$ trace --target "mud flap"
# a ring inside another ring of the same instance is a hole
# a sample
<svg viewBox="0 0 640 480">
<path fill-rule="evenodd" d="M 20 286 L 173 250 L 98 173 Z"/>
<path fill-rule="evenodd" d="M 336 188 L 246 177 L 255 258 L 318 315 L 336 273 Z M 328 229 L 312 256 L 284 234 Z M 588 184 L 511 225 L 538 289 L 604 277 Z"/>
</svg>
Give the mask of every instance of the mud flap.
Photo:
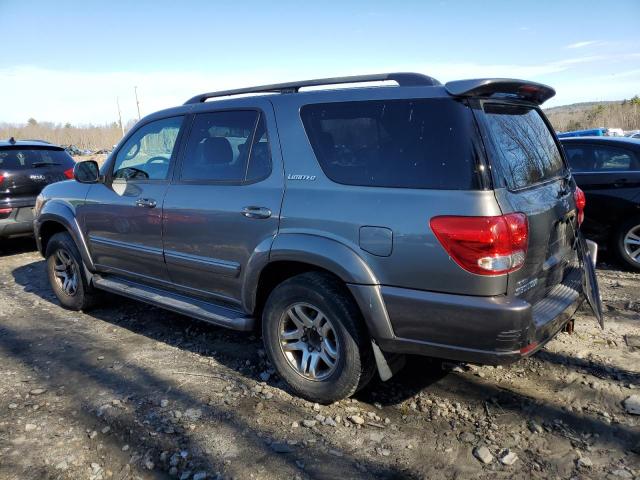
<svg viewBox="0 0 640 480">
<path fill-rule="evenodd" d="M 586 240 L 581 232 L 577 233 L 577 253 L 584 272 L 583 279 L 583 290 L 587 300 L 592 310 L 602 329 L 604 329 L 604 316 L 602 310 L 602 306 L 598 283 L 595 270 L 595 264 L 597 252 L 597 245 L 593 242 Z"/>
<path fill-rule="evenodd" d="M 377 368 L 380 378 L 384 382 L 388 380 L 404 366 L 406 359 L 405 355 L 392 355 L 388 357 L 380 348 L 374 340 L 371 341 Z"/>
</svg>

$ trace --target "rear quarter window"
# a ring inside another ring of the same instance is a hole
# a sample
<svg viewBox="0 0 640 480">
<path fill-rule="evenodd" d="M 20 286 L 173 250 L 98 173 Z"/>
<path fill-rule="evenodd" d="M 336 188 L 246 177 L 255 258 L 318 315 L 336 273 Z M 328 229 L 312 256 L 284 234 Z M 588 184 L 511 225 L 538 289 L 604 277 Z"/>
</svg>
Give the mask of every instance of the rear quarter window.
<svg viewBox="0 0 640 480">
<path fill-rule="evenodd" d="M 449 99 L 417 99 L 413 100 L 360 101 L 305 105 L 301 111 L 301 117 L 308 137 L 316 157 L 325 175 L 331 180 L 342 184 L 364 186 L 427 189 L 479 189 L 475 140 L 477 136 L 473 116 L 469 108 L 463 103 Z"/>
<path fill-rule="evenodd" d="M 491 158 L 492 164 L 498 167 L 497 172 L 506 182 L 506 186 L 510 189 L 519 189 L 547 181 L 563 175 L 566 169 L 561 153 L 549 128 L 539 112 L 534 108 L 526 106 L 499 104 L 485 104 L 483 117 L 489 133 L 495 151 Z"/>
</svg>

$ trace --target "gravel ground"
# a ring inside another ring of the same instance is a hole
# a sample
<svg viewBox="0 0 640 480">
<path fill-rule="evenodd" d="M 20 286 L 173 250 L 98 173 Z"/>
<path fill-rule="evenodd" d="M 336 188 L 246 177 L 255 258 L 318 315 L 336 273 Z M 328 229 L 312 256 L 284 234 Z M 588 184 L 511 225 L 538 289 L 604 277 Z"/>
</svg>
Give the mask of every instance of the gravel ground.
<svg viewBox="0 0 640 480">
<path fill-rule="evenodd" d="M 6 242 L 0 257 L 0 479 L 119 479 L 148 478 L 215 479 L 425 478 L 488 479 L 513 478 L 640 479 L 640 276 L 600 265 L 599 274 L 608 325 L 602 332 L 585 310 L 577 316 L 575 334 L 562 333 L 535 357 L 501 368 L 448 364 L 411 357 L 406 368 L 388 383 L 376 382 L 353 399 L 322 407 L 291 396 L 265 361 L 259 338 L 216 328 L 185 317 L 114 296 L 106 296 L 103 306 L 84 314 L 61 309 L 47 283 L 42 260 L 29 239 Z"/>
</svg>

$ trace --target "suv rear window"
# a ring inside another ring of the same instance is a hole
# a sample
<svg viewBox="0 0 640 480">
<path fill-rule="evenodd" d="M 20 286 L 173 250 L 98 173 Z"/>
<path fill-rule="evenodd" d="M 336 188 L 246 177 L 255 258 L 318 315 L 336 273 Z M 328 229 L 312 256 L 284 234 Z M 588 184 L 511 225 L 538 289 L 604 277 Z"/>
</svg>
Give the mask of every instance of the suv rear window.
<svg viewBox="0 0 640 480">
<path fill-rule="evenodd" d="M 465 104 L 449 99 L 418 99 L 412 100 L 358 101 L 307 105 L 302 108 L 301 115 L 303 123 L 315 154 L 325 174 L 333 181 L 343 184 L 364 186 L 456 190 L 479 188 L 474 142 L 477 137 L 472 113 Z"/>
<path fill-rule="evenodd" d="M 57 166 L 58 165 L 69 168 L 74 165 L 74 161 L 65 151 L 61 149 L 22 147 L 10 147 L 0 149 L 0 169 L 28 169 L 36 167 L 51 165 Z"/>
<path fill-rule="evenodd" d="M 533 108 L 525 106 L 490 104 L 485 104 L 484 108 L 486 123 L 495 147 L 499 172 L 505 180 L 508 188 L 513 190 L 522 188 L 546 181 L 563 175 L 566 169 L 561 154 L 550 130 L 538 111 Z"/>
</svg>

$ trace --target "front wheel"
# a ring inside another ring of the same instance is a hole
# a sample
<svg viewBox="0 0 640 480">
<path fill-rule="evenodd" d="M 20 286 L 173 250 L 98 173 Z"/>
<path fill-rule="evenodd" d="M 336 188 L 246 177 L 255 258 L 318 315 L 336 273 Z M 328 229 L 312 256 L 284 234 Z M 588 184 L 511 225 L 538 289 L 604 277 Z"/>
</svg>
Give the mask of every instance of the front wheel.
<svg viewBox="0 0 640 480">
<path fill-rule="evenodd" d="M 96 296 L 87 281 L 83 271 L 83 263 L 79 252 L 71 236 L 66 231 L 53 235 L 47 245 L 45 256 L 48 276 L 51 287 L 63 307 L 73 310 L 84 310 L 94 305 Z"/>
<path fill-rule="evenodd" d="M 265 349 L 270 360 L 280 375 L 297 395 L 311 401 L 327 404 L 348 397 L 367 384 L 373 375 L 375 366 L 370 341 L 359 310 L 341 282 L 326 273 L 310 272 L 290 278 L 275 288 L 267 300 L 263 314 L 262 330 Z"/>
<path fill-rule="evenodd" d="M 635 217 L 623 223 L 617 230 L 614 240 L 614 249 L 619 259 L 627 266 L 637 271 L 640 271 L 640 217 Z"/>
</svg>

